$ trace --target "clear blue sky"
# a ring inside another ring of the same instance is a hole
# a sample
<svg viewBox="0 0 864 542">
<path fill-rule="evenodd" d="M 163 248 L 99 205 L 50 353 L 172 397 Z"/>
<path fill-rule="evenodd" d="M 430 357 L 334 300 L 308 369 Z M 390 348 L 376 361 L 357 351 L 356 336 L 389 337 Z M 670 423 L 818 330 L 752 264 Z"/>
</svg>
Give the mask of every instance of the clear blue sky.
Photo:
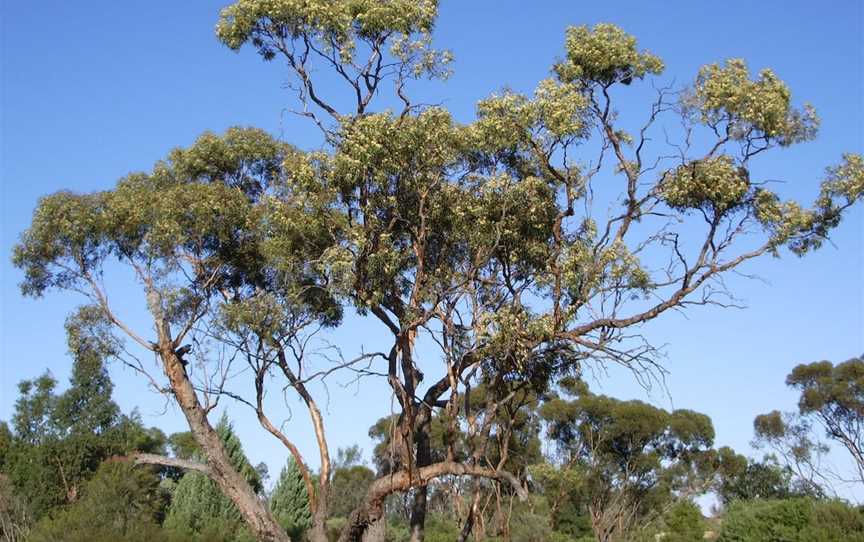
<svg viewBox="0 0 864 542">
<path fill-rule="evenodd" d="M 62 325 L 66 314 L 80 299 L 54 293 L 42 300 L 23 299 L 16 288 L 21 275 L 8 263 L 11 248 L 28 224 L 37 197 L 61 189 L 88 191 L 108 188 L 127 172 L 147 169 L 174 146 L 188 144 L 204 130 L 221 131 L 232 125 L 255 125 L 304 148 L 318 144 L 317 135 L 306 122 L 280 113 L 291 97 L 280 87 L 285 75 L 278 63 L 265 64 L 249 51 L 236 55 L 220 45 L 212 32 L 221 2 L 183 1 L 2 2 L 2 60 L 2 101 L 0 105 L 0 181 L 2 185 L 2 238 L 0 242 L 0 359 L 0 420 L 10 417 L 18 382 L 49 369 L 63 382 L 69 370 Z M 762 172 L 787 182 L 788 192 L 806 202 L 812 200 L 823 171 L 845 151 L 862 152 L 864 117 L 864 51 L 861 2 L 673 2 L 443 1 L 436 40 L 456 53 L 455 75 L 448 83 L 419 90 L 450 108 L 459 120 L 471 121 L 475 101 L 504 86 L 527 91 L 548 74 L 549 65 L 561 54 L 566 25 L 615 22 L 667 62 L 662 81 L 690 82 L 701 64 L 743 56 L 753 69 L 772 67 L 791 87 L 795 102 L 811 101 L 820 113 L 823 128 L 817 141 L 775 153 L 760 162 Z M 698 310 L 665 318 L 647 328 L 655 344 L 666 344 L 669 396 L 659 390 L 642 391 L 626 372 L 612 369 L 594 388 L 617 396 L 647 398 L 662 406 L 689 407 L 712 416 L 719 441 L 747 453 L 754 415 L 776 408 L 793 409 L 794 397 L 783 385 L 785 375 L 798 362 L 826 359 L 840 361 L 864 352 L 864 213 L 859 205 L 834 235 L 834 244 L 802 260 L 787 254 L 752 265 L 745 270 L 766 277 L 767 283 L 732 277 L 729 284 L 750 306 L 745 311 Z M 357 442 L 368 452 L 367 427 L 391 407 L 375 384 L 343 389 L 332 382 L 328 421 L 333 448 Z M 116 398 L 126 410 L 138 405 L 147 422 L 169 431 L 183 429 L 179 414 L 128 372 L 115 366 Z M 274 470 L 286 459 L 285 451 L 236 405 L 230 408 L 252 461 L 267 461 Z M 381 331 L 367 322 L 352 318 L 334 339 L 349 353 L 372 348 Z M 314 465 L 313 440 L 299 405 L 288 427 Z"/>
</svg>

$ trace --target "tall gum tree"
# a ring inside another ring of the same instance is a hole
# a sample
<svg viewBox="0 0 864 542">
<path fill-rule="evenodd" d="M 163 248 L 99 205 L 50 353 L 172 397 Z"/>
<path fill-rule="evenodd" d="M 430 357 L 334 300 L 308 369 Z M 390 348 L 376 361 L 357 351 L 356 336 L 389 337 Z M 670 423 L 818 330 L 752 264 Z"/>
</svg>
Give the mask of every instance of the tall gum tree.
<svg viewBox="0 0 864 542">
<path fill-rule="evenodd" d="M 811 107 L 793 108 L 789 89 L 768 69 L 753 78 L 741 59 L 704 67 L 685 92 L 659 91 L 638 134 L 620 130 L 613 97 L 634 82 L 663 71 L 662 60 L 637 48 L 636 40 L 611 24 L 568 29 L 565 57 L 531 97 L 507 92 L 479 102 L 477 122 L 459 127 L 443 109 L 415 106 L 405 93 L 407 75 L 422 73 L 427 63 L 412 71 L 401 68 L 407 56 L 379 63 L 389 35 L 369 33 L 372 17 L 348 15 L 331 6 L 247 1 L 226 8 L 217 30 L 221 39 L 234 50 L 249 42 L 267 59 L 283 59 L 295 81 L 300 112 L 321 126 L 333 152 L 310 156 L 293 190 L 330 199 L 329 207 L 342 212 L 345 241 L 328 254 L 346 295 L 360 311 L 376 317 L 395 337 L 388 356 L 388 378 L 402 410 L 394 446 L 400 449 L 408 473 L 429 463 L 428 430 L 433 408 L 458 410 L 473 378 L 500 386 L 517 381 L 547 380 L 589 358 L 607 358 L 638 368 L 651 366 L 655 350 L 638 336 L 635 327 L 671 309 L 694 304 L 732 304 L 721 277 L 745 262 L 787 246 L 800 255 L 820 245 L 846 208 L 862 195 L 861 157 L 847 154 L 839 167 L 830 169 L 819 199 L 810 210 L 785 201 L 750 178 L 749 164 L 756 156 L 777 146 L 788 146 L 813 138 L 818 122 Z M 423 389 L 414 346 L 421 333 L 432 335 L 441 348 L 444 375 Z M 606 217 L 593 205 L 594 181 L 609 163 L 623 183 L 614 212 Z M 649 149 L 653 126 L 667 116 L 686 126 L 670 157 Z M 356 100 L 326 101 L 312 76 L 316 64 L 333 68 Z M 389 77 L 404 107 L 398 114 L 372 110 L 372 99 Z M 412 538 L 422 538 L 423 493 L 421 485 L 412 522 Z M 434 3 L 412 3 L 422 17 L 421 32 L 431 31 Z M 667 256 L 665 264 L 653 271 L 640 261 L 643 254 Z M 416 58 L 445 60 L 419 39 Z M 764 242 L 755 246 L 738 239 L 759 232 Z M 400 40 L 391 51 L 405 53 Z M 382 14 L 379 25 L 395 20 Z M 341 112 L 336 103 L 351 104 Z M 692 240 L 701 225 L 701 239 Z"/>
<path fill-rule="evenodd" d="M 427 482 L 444 475 L 484 477 L 507 484 L 520 496 L 526 491 L 516 477 L 485 459 L 489 434 L 507 432 L 502 407 L 525 391 L 542 392 L 562 375 L 578 373 L 583 362 L 614 361 L 643 372 L 656 364 L 656 349 L 640 334 L 639 325 L 676 308 L 733 303 L 722 278 L 747 261 L 788 248 L 799 256 L 819 246 L 864 191 L 864 160 L 850 153 L 828 171 L 816 201 L 810 208 L 783 199 L 750 175 L 750 165 L 761 154 L 815 137 L 817 120 L 811 107 L 794 108 L 788 87 L 768 69 L 753 77 L 741 59 L 704 67 L 684 91 L 661 90 L 646 106 L 645 124 L 631 135 L 622 129 L 615 101 L 646 78 L 661 75 L 663 62 L 614 25 L 568 28 L 563 58 L 531 96 L 506 91 L 478 102 L 476 122 L 457 124 L 445 109 L 414 103 L 408 92 L 413 79 L 446 76 L 450 54 L 431 47 L 438 3 L 432 1 L 348 1 L 241 0 L 222 10 L 216 35 L 233 50 L 250 43 L 267 60 L 280 59 L 289 71 L 299 113 L 319 126 L 326 146 L 319 152 L 302 153 L 254 129 L 230 129 L 223 137 L 205 133 L 190 149 L 177 150 L 150 171 L 121 179 L 114 189 L 91 194 L 56 193 L 41 200 L 13 258 L 25 274 L 21 291 L 36 297 L 52 289 L 79 291 L 120 334 L 158 357 L 164 376 L 150 374 L 142 363 L 126 358 L 155 388 L 175 398 L 207 463 L 140 457 L 204 471 L 234 503 L 259 540 L 289 539 L 229 460 L 206 415 L 220 398 L 230 396 L 254 409 L 262 426 L 285 445 L 300 466 L 305 464 L 291 438 L 270 421 L 264 399 L 275 378 L 296 391 L 307 406 L 319 448 L 321 471 L 316 484 L 303 466 L 314 521 L 308 536 L 323 541 L 330 479 L 330 462 L 322 416 L 307 383 L 363 362 L 367 375 L 384 374 L 400 407 L 388 441 L 401 469 L 376 480 L 342 532 L 341 540 L 357 540 L 382 517 L 384 500 L 390 493 L 413 490 L 412 540 L 423 540 Z M 379 349 L 313 371 L 303 347 L 318 328 L 338 325 L 347 306 L 379 322 L 393 337 Z M 133 271 L 152 319 L 152 332 L 131 329 L 110 301 L 103 280 L 120 263 Z M 433 416 L 444 415 L 468 448 L 436 458 L 430 451 L 429 432 Z M 242 393 L 226 386 L 227 368 L 239 358 L 251 366 L 254 382 Z M 655 146 L 651 137 L 668 118 L 683 126 L 678 144 Z M 345 92 L 318 79 L 322 69 L 332 70 Z M 432 353 L 415 348 L 424 338 L 436 346 Z M 375 108 L 381 102 L 400 104 L 396 111 Z M 420 367 L 440 367 L 435 376 L 423 374 Z M 612 205 L 594 200 L 602 192 Z"/>
<path fill-rule="evenodd" d="M 138 460 L 171 464 L 205 472 L 234 503 L 256 537 L 262 540 L 289 540 L 244 477 L 234 468 L 220 438 L 206 416 L 214 405 L 206 390 L 212 386 L 205 372 L 203 384 L 190 378 L 194 361 L 183 343 L 211 318 L 213 299 L 235 286 L 237 263 L 249 256 L 243 247 L 254 240 L 245 225 L 255 223 L 256 189 L 278 171 L 280 150 L 269 137 L 255 130 L 232 130 L 226 135 L 228 154 L 213 149 L 214 138 L 205 136 L 193 150 L 207 149 L 205 161 L 193 153 L 177 151 L 167 161 L 158 163 L 151 173 L 134 174 L 120 180 L 113 190 L 84 195 L 62 192 L 41 199 L 32 224 L 16 250 L 14 260 L 26 270 L 23 292 L 37 296 L 51 287 L 82 292 L 105 320 L 146 351 L 153 352 L 160 360 L 164 378 L 151 374 L 149 367 L 134 357 L 126 361 L 157 389 L 171 395 L 179 406 L 207 464 L 145 456 Z M 152 336 L 146 337 L 123 321 L 110 301 L 103 281 L 106 272 L 116 272 L 118 263 L 132 270 L 152 320 Z"/>
</svg>

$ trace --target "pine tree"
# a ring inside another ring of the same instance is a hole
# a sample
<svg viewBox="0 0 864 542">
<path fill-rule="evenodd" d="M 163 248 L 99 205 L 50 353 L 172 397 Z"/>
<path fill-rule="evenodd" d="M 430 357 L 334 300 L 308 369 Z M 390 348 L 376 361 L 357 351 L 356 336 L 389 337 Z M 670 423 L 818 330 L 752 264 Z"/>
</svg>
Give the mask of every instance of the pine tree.
<svg viewBox="0 0 864 542">
<path fill-rule="evenodd" d="M 164 525 L 169 528 L 188 536 L 199 535 L 201 539 L 233 541 L 246 536 L 241 527 L 241 515 L 229 498 L 223 495 L 214 482 L 201 473 L 190 471 L 183 475 L 173 492 L 172 499 Z M 257 492 L 263 487 L 260 476 L 250 463 L 244 454 L 241 443 L 227 418 L 224 414 L 216 428 L 234 467 L 243 475 Z"/>
<path fill-rule="evenodd" d="M 278 481 L 271 496 L 270 503 L 271 510 L 279 523 L 293 539 L 299 539 L 302 535 L 311 525 L 311 513 L 308 494 L 299 467 L 292 457 L 282 470 Z"/>
</svg>

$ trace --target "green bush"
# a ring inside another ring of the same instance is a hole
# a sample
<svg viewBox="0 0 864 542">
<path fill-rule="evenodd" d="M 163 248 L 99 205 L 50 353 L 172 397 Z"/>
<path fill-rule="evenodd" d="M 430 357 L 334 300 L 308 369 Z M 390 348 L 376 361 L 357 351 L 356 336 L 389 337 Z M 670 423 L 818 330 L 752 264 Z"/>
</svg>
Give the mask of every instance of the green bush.
<svg viewBox="0 0 864 542">
<path fill-rule="evenodd" d="M 67 542 L 109 542 L 122 540 L 128 542 L 158 542 L 169 540 L 169 534 L 161 531 L 158 522 L 164 507 L 164 496 L 159 486 L 159 479 L 150 469 L 119 462 L 106 462 L 101 465 L 91 480 L 84 486 L 82 497 L 76 502 L 45 517 L 36 524 L 28 540 L 32 542 L 52 542 L 60 540 Z"/>
<path fill-rule="evenodd" d="M 719 541 L 724 542 L 751 542 L 757 540 L 761 542 L 834 542 L 842 540 L 849 542 L 864 541 L 864 517 L 860 511 L 840 501 L 820 501 L 808 498 L 772 500 L 737 501 L 731 504 L 723 521 Z"/>
</svg>

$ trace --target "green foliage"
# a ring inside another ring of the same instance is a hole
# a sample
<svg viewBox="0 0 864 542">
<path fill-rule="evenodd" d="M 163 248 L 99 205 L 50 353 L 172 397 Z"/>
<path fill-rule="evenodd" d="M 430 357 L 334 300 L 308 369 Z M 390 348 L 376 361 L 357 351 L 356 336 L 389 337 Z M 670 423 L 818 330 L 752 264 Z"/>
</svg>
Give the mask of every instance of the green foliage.
<svg viewBox="0 0 864 542">
<path fill-rule="evenodd" d="M 12 421 L 16 437 L 26 443 L 36 445 L 47 441 L 54 436 L 53 418 L 54 406 L 57 400 L 54 390 L 56 386 L 56 380 L 47 372 L 36 379 L 29 381 L 23 381 L 18 384 L 19 397 L 16 401 Z"/>
<path fill-rule="evenodd" d="M 743 168 L 736 167 L 732 158 L 728 156 L 719 157 L 696 161 L 683 165 L 674 170 L 663 184 L 663 196 L 667 204 L 676 209 L 704 208 L 715 215 L 719 215 L 736 206 L 741 204 L 750 187 L 749 176 Z"/>
<path fill-rule="evenodd" d="M 554 398 L 544 403 L 541 409 L 542 416 L 550 423 L 550 435 L 563 449 L 578 454 L 591 454 L 585 456 L 593 463 L 627 466 L 634 476 L 643 476 L 663 468 L 663 462 L 677 460 L 690 461 L 710 446 L 715 435 L 709 417 L 691 411 L 679 410 L 670 413 L 639 401 L 623 401 L 608 397 L 595 395 L 588 392 L 581 395 L 572 401 Z M 589 445 L 591 451 L 582 449 L 582 445 Z"/>
<path fill-rule="evenodd" d="M 552 534 L 552 526 L 548 506 L 546 500 L 534 498 L 524 503 L 514 503 L 509 516 L 509 537 L 512 542 L 546 542 Z"/>
<path fill-rule="evenodd" d="M 400 0 L 384 3 L 368 0 L 354 0 L 336 3 L 325 1 L 300 2 L 295 0 L 240 0 L 222 10 L 216 33 L 224 44 L 235 50 L 250 42 L 266 60 L 272 59 L 280 49 L 280 39 L 287 41 L 302 39 L 308 40 L 319 50 L 328 53 L 332 59 L 348 66 L 354 61 L 358 46 L 390 44 L 389 51 L 394 57 L 405 61 L 412 60 L 408 65 L 411 73 L 417 76 L 435 72 L 438 65 L 449 61 L 449 54 L 438 53 L 427 46 L 437 13 L 437 0 L 414 1 Z"/>
<path fill-rule="evenodd" d="M 425 533 L 424 540 L 431 542 L 450 542 L 457 539 L 459 534 L 459 527 L 454 520 L 449 514 L 435 513 L 431 513 L 427 518 L 425 526 Z M 385 538 L 387 542 L 409 542 L 411 538 L 407 522 L 403 520 L 388 522 Z"/>
<path fill-rule="evenodd" d="M 673 499 L 675 492 L 707 483 L 714 457 L 712 447 L 714 435 L 713 425 L 707 416 L 688 410 L 677 410 L 671 413 L 639 401 L 623 401 L 593 394 L 583 386 L 570 385 L 566 387 L 578 395 L 571 401 L 555 397 L 542 404 L 541 414 L 549 424 L 549 435 L 558 445 L 567 462 L 562 468 L 571 473 L 556 473 L 548 467 L 537 470 L 538 482 L 560 498 L 565 497 L 587 508 L 593 517 L 602 517 L 592 525 L 600 539 L 624 536 L 631 527 L 647 520 L 660 508 Z M 557 514 L 552 514 L 557 528 L 560 521 Z"/>
<path fill-rule="evenodd" d="M 197 537 L 201 540 L 223 540 L 228 541 L 245 540 L 249 535 L 243 528 L 240 513 L 229 498 L 223 494 L 212 480 L 202 473 L 190 471 L 182 476 L 173 491 L 171 503 L 168 509 L 164 524 L 166 528 L 190 537 Z M 224 414 L 215 428 L 234 467 L 250 484 L 257 491 L 261 490 L 260 476 L 245 456 L 240 442 L 227 418 Z"/>
<path fill-rule="evenodd" d="M 864 540 L 864 517 L 860 511 L 840 501 L 819 501 L 803 498 L 798 499 L 739 501 L 730 506 L 723 521 L 720 542 L 747 542 L 755 540 L 767 542 L 826 542 L 842 540 L 851 542 Z"/>
<path fill-rule="evenodd" d="M 586 26 L 571 27 L 567 29 L 565 46 L 567 53 L 566 61 L 555 66 L 555 71 L 559 78 L 567 82 L 576 80 L 588 83 L 598 83 L 606 87 L 617 82 L 628 84 L 634 79 L 642 79 L 648 74 L 660 74 L 664 67 L 663 62 L 657 57 L 646 51 L 638 51 L 636 39 L 613 24 L 596 24 L 591 30 Z"/>
<path fill-rule="evenodd" d="M 700 70 L 689 105 L 697 110 L 701 121 L 711 126 L 725 123 L 731 138 L 744 139 L 752 136 L 754 131 L 769 140 L 775 140 L 783 146 L 814 138 L 819 122 L 814 109 L 807 104 L 801 111 L 791 107 L 791 94 L 787 86 L 769 69 L 761 70 L 757 80 L 751 80 L 746 63 L 740 59 L 729 59 L 722 67 L 716 64 L 707 65 Z"/>
<path fill-rule="evenodd" d="M 718 450 L 718 482 L 715 489 L 721 502 L 726 505 L 738 500 L 771 499 L 784 499 L 792 497 L 812 495 L 807 486 L 803 486 L 794 483 L 792 471 L 787 467 L 779 465 L 776 461 L 768 457 L 761 461 L 752 460 L 735 453 L 730 449 L 725 447 Z"/>
<path fill-rule="evenodd" d="M 859 446 L 864 444 L 860 439 L 864 436 L 856 430 L 864 415 L 864 359 L 854 358 L 834 366 L 829 361 L 796 366 L 787 378 L 787 385 L 801 392 L 799 403 L 799 412 L 803 415 L 816 415 L 826 426 L 829 438 L 841 439 L 842 434 L 857 440 Z"/>
<path fill-rule="evenodd" d="M 299 468 L 292 457 L 282 470 L 276 485 L 270 497 L 269 503 L 270 509 L 279 523 L 293 539 L 300 539 L 305 531 L 311 526 L 311 512 L 309 506 L 309 496 Z"/>
<path fill-rule="evenodd" d="M 864 157 L 858 154 L 845 153 L 841 164 L 827 169 L 828 177 L 821 187 L 820 196 L 817 202 L 823 214 L 839 220 L 842 208 L 852 204 L 864 194 Z M 835 199 L 841 201 L 840 205 L 836 204 Z"/>
<path fill-rule="evenodd" d="M 550 137 L 566 139 L 572 138 L 579 139 L 586 137 L 590 126 L 589 103 L 579 84 L 546 79 L 538 84 L 532 99 L 510 91 L 479 101 L 476 109 L 478 122 L 467 128 L 468 141 L 485 151 L 496 153 L 503 149 L 517 149 L 530 144 L 532 135 L 539 132 Z"/>
<path fill-rule="evenodd" d="M 12 420 L 13 432 L 5 424 L 0 446 L 0 466 L 19 496 L 24 499 L 35 520 L 64 504 L 75 502 L 79 498 L 81 488 L 106 458 L 116 454 L 126 454 L 133 451 L 160 452 L 164 443 L 164 435 L 157 429 L 146 429 L 135 412 L 130 416 L 123 415 L 111 397 L 113 386 L 105 366 L 106 359 L 113 354 L 115 345 L 108 338 L 103 324 L 88 307 L 84 307 L 66 321 L 67 337 L 73 364 L 68 388 L 62 393 L 56 393 L 56 381 L 48 372 L 32 381 L 21 382 Z"/>
<path fill-rule="evenodd" d="M 238 189 L 251 198 L 260 197 L 267 188 L 279 184 L 282 173 L 282 162 L 293 149 L 277 141 L 263 130 L 252 128 L 231 127 L 221 136 L 206 131 L 188 149 L 176 148 L 169 153 L 168 161 L 163 167 L 171 170 L 171 176 L 190 182 L 205 184 L 222 183 Z"/>
<path fill-rule="evenodd" d="M 561 467 L 544 462 L 532 465 L 529 469 L 530 477 L 535 492 L 544 496 L 549 508 L 548 512 L 551 528 L 560 535 L 575 539 L 586 537 L 593 537 L 591 523 L 587 508 L 590 497 L 585 491 L 586 478 L 584 470 L 577 465 Z"/>
<path fill-rule="evenodd" d="M 334 469 L 331 485 L 331 496 L 330 507 L 331 515 L 337 517 L 347 517 L 362 501 L 369 486 L 376 478 L 375 473 L 367 467 L 362 465 L 354 465 Z"/>
<path fill-rule="evenodd" d="M 631 537 L 632 542 L 654 542 L 659 539 L 668 542 L 698 542 L 703 540 L 708 526 L 702 515 L 700 508 L 693 502 L 685 499 L 677 501 L 673 505 L 663 512 L 662 516 L 636 532 L 635 536 Z"/>
<path fill-rule="evenodd" d="M 167 440 L 167 444 L 173 455 L 178 458 L 185 459 L 190 459 L 196 456 L 200 456 L 200 449 L 192 433 L 188 431 L 186 432 L 180 432 L 171 434 Z"/>
<path fill-rule="evenodd" d="M 438 514 L 433 514 L 428 517 L 425 530 L 425 540 L 429 542 L 448 542 L 458 539 L 459 529 L 455 522 L 451 518 Z"/>
<path fill-rule="evenodd" d="M 698 505 L 688 500 L 683 500 L 678 502 L 663 515 L 663 520 L 664 530 L 667 534 L 665 538 L 671 542 L 695 542 L 703 539 L 707 525 L 703 518 L 702 513 Z"/>
<path fill-rule="evenodd" d="M 827 238 L 829 231 L 840 223 L 843 211 L 864 195 L 864 159 L 861 155 L 848 153 L 843 155 L 843 161 L 840 165 L 827 168 L 827 178 L 821 187 L 819 196 L 813 209 L 808 210 L 791 201 L 783 202 L 773 193 L 765 189 L 757 189 L 753 204 L 755 216 L 771 234 L 773 244 L 779 246 L 787 243 L 792 252 L 799 255 L 820 247 Z"/>
<path fill-rule="evenodd" d="M 149 468 L 136 467 L 124 462 L 104 462 L 92 478 L 84 485 L 82 497 L 73 504 L 46 517 L 35 526 L 28 540 L 35 542 L 52 542 L 58 540 L 73 542 L 85 542 L 90 541 L 107 542 L 115 540 L 138 542 L 167 540 L 166 535 L 159 530 L 159 524 L 165 503 L 165 496 L 159 486 L 159 477 Z"/>
</svg>

